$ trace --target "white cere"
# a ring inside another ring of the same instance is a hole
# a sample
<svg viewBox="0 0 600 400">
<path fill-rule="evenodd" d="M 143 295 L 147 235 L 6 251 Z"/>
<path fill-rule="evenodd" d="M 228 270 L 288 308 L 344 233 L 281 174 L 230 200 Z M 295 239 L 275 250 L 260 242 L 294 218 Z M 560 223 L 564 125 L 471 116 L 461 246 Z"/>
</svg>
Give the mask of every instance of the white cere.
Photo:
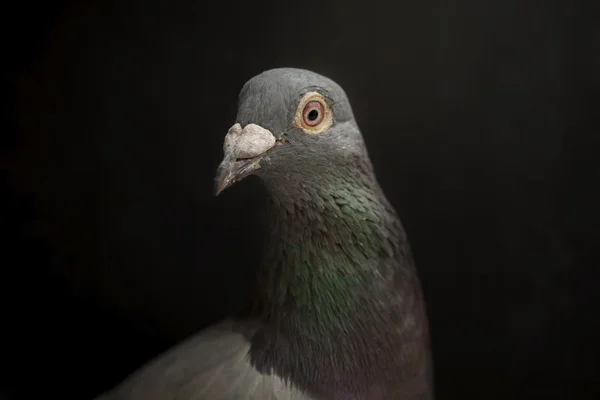
<svg viewBox="0 0 600 400">
<path fill-rule="evenodd" d="M 236 122 L 229 130 L 225 138 L 223 147 L 225 154 L 232 154 L 236 159 L 243 158 L 250 158 L 255 157 L 264 153 L 275 145 L 276 139 L 274 135 L 268 130 L 256 124 L 250 124 L 242 129 L 240 124 Z"/>
</svg>

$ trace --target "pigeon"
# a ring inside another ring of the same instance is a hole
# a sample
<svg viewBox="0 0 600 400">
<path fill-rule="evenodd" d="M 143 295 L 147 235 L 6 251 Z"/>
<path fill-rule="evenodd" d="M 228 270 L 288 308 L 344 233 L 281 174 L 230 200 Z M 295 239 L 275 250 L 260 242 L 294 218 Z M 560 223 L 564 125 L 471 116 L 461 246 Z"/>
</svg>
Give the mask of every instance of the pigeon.
<svg viewBox="0 0 600 400">
<path fill-rule="evenodd" d="M 334 80 L 311 71 L 293 68 L 278 68 L 265 71 L 246 82 L 239 95 L 237 119 L 224 138 L 224 157 L 217 170 L 216 195 L 249 175 L 257 175 L 266 188 L 268 225 L 263 261 L 258 269 L 253 299 L 243 313 L 203 330 L 141 368 L 100 398 L 106 400 L 244 400 L 248 399 L 313 400 L 432 400 L 434 395 L 431 351 L 424 299 L 407 238 L 398 216 L 379 186 L 362 136 L 346 93 Z"/>
</svg>

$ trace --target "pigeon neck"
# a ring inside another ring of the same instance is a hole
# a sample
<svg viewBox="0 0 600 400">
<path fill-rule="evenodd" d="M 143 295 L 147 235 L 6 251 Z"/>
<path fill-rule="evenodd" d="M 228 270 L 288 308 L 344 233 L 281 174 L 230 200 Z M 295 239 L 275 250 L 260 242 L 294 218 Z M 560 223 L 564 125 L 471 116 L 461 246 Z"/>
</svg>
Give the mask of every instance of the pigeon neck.
<svg viewBox="0 0 600 400">
<path fill-rule="evenodd" d="M 374 376 L 396 373 L 401 362 L 398 350 L 407 338 L 422 337 L 421 328 L 425 325 L 418 285 L 401 225 L 374 180 L 366 186 L 362 176 L 350 174 L 341 179 L 310 185 L 297 182 L 271 190 L 269 235 L 264 262 L 260 271 L 256 316 L 263 325 L 252 339 L 250 358 L 258 370 L 272 371 L 313 392 L 324 394 L 345 387 L 353 393 L 364 393 Z M 301 366 L 297 360 L 307 361 Z"/>
<path fill-rule="evenodd" d="M 364 184 L 362 176 L 350 174 L 343 179 L 333 179 L 309 183 L 300 181 L 289 182 L 272 190 L 268 209 L 269 229 L 265 258 L 259 279 L 261 284 L 260 295 L 269 315 L 288 315 L 299 319 L 306 318 L 319 329 L 327 328 L 321 324 L 334 324 L 345 325 L 351 323 L 350 316 L 361 294 L 377 277 L 382 261 L 389 259 L 404 243 L 403 232 L 395 214 L 383 196 L 375 181 Z"/>
<path fill-rule="evenodd" d="M 402 229 L 394 212 L 387 202 L 375 180 L 361 174 L 350 173 L 342 178 L 321 175 L 305 180 L 290 180 L 283 184 L 268 185 L 271 196 L 268 209 L 269 229 L 265 258 L 260 279 L 264 280 L 265 300 L 272 308 L 271 312 L 276 314 L 281 308 L 295 308 L 285 301 L 292 295 L 298 312 L 315 303 L 324 307 L 331 302 L 332 307 L 338 307 L 350 301 L 350 289 L 359 289 L 353 286 L 366 284 L 376 273 L 381 261 L 393 256 L 394 252 L 404 241 Z"/>
</svg>

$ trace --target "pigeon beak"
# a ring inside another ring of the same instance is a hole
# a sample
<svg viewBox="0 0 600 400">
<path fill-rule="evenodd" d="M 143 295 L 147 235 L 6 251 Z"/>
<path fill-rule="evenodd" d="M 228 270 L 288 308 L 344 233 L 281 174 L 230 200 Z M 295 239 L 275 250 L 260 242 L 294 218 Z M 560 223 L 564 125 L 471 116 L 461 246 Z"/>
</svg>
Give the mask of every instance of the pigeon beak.
<svg viewBox="0 0 600 400">
<path fill-rule="evenodd" d="M 258 125 L 250 124 L 242 129 L 240 124 L 236 123 L 229 130 L 225 138 L 223 149 L 224 149 L 224 158 L 217 170 L 215 193 L 216 197 L 224 190 L 249 175 L 254 171 L 260 168 L 260 162 L 266 152 L 276 144 L 275 136 L 268 130 Z"/>
<path fill-rule="evenodd" d="M 260 162 L 261 156 L 248 159 L 238 160 L 230 156 L 225 156 L 224 160 L 222 161 L 217 170 L 216 184 L 215 191 L 215 196 L 218 196 L 222 191 L 251 174 L 254 171 L 260 168 Z"/>
</svg>

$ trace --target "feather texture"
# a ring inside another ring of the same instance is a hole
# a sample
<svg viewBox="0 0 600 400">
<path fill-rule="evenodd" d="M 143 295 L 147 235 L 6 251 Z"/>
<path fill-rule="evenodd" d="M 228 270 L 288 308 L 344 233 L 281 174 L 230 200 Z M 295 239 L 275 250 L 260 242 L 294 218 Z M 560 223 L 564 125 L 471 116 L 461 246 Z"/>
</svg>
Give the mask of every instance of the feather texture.
<svg viewBox="0 0 600 400">
<path fill-rule="evenodd" d="M 101 396 L 97 400 L 281 400 L 315 400 L 292 387 L 276 375 L 259 373 L 248 361 L 249 342 L 243 334 L 233 329 L 234 323 L 230 320 L 226 320 L 199 333 L 140 369 L 112 391 Z"/>
</svg>

